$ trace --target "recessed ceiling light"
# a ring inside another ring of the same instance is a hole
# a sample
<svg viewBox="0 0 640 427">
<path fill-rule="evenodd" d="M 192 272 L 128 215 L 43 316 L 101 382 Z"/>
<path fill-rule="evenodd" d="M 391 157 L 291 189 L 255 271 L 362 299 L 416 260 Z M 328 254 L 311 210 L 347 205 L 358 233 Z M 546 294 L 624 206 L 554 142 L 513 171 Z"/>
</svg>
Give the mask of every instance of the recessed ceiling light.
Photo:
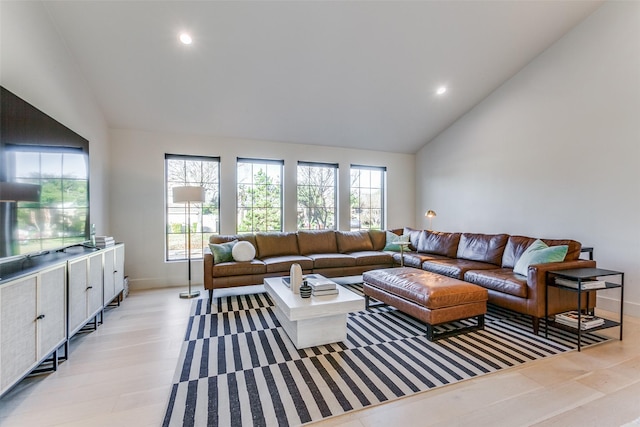
<svg viewBox="0 0 640 427">
<path fill-rule="evenodd" d="M 443 95 L 447 90 L 448 89 L 444 86 L 440 86 L 436 91 L 436 94 L 439 95 Z"/>
<path fill-rule="evenodd" d="M 192 43 L 192 39 L 190 35 L 186 33 L 181 33 L 179 37 L 180 41 L 184 44 L 186 45 L 190 45 Z"/>
</svg>

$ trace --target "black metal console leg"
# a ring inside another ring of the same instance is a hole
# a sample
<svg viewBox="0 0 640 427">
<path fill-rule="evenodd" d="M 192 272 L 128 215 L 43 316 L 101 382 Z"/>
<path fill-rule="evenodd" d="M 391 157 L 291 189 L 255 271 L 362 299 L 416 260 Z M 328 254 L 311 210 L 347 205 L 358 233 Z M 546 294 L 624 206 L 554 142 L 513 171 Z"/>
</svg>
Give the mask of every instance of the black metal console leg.
<svg viewBox="0 0 640 427">
<path fill-rule="evenodd" d="M 367 295 L 363 296 L 365 297 L 365 309 L 368 310 L 369 308 L 370 297 Z"/>
<path fill-rule="evenodd" d="M 54 372 L 57 371 L 59 363 L 58 353 L 58 349 L 56 349 L 53 354 L 53 358 L 52 362 L 53 362 L 52 368 Z"/>
</svg>

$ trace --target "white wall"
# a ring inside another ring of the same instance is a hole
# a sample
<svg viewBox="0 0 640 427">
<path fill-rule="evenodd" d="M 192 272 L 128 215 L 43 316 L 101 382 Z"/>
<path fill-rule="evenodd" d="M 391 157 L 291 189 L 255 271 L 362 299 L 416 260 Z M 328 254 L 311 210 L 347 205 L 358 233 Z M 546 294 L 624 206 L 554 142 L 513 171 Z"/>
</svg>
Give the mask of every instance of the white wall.
<svg viewBox="0 0 640 427">
<path fill-rule="evenodd" d="M 550 238 L 572 238 L 594 248 L 598 267 L 624 271 L 626 275 L 625 311 L 640 317 L 640 37 L 640 2 L 611 2 L 605 4 L 482 102 L 417 153 L 417 215 L 433 208 L 438 214 L 432 228 L 450 231 L 500 232 Z M 598 306 L 613 309 L 618 293 L 612 294 L 598 300 Z"/>
<path fill-rule="evenodd" d="M 98 232 L 107 232 L 109 227 L 109 219 L 107 215 L 107 189 L 106 172 L 108 168 L 108 132 L 105 120 L 74 61 L 50 20 L 41 2 L 9 2 L 1 1 L 0 6 L 0 84 L 4 87 L 88 140 L 90 145 L 90 198 L 91 222 L 96 224 Z"/>
<path fill-rule="evenodd" d="M 349 229 L 349 168 L 351 164 L 387 166 L 387 203 L 388 207 L 387 226 L 392 228 L 415 224 L 415 156 L 411 155 L 251 140 L 147 132 L 128 130 L 112 130 L 110 214 L 114 236 L 127 244 L 126 271 L 132 288 L 143 288 L 185 285 L 187 280 L 187 262 L 165 262 L 164 221 L 164 157 L 165 153 L 211 156 L 221 156 L 221 233 L 226 234 L 235 233 L 236 204 L 236 157 L 279 159 L 284 160 L 285 231 L 294 231 L 296 226 L 295 182 L 297 161 L 313 161 L 339 164 L 339 229 Z M 202 261 L 193 261 L 192 266 L 192 284 L 202 283 Z"/>
</svg>

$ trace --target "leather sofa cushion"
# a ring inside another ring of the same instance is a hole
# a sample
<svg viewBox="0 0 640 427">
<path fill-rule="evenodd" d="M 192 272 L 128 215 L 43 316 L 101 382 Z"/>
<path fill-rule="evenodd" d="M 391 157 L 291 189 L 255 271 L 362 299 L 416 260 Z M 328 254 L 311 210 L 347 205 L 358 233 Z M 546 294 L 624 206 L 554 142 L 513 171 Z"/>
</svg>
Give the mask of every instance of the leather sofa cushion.
<svg viewBox="0 0 640 427">
<path fill-rule="evenodd" d="M 409 237 L 409 243 L 410 241 L 409 249 L 412 251 L 416 251 L 418 247 L 420 238 L 423 230 L 419 230 L 408 227 L 404 227 L 402 235 L 408 235 Z"/>
<path fill-rule="evenodd" d="M 521 276 L 516 275 L 511 268 L 500 268 L 502 269 L 484 270 L 473 270 L 467 271 L 464 275 L 464 280 L 481 286 L 487 289 L 523 298 L 527 298 L 528 293 L 527 280 Z"/>
<path fill-rule="evenodd" d="M 373 250 L 373 245 L 369 235 L 368 231 L 354 231 L 350 232 L 344 231 L 336 231 L 336 239 L 339 253 L 348 253 L 362 251 L 369 251 Z"/>
<path fill-rule="evenodd" d="M 369 235 L 373 245 L 373 250 L 378 251 L 383 250 L 386 245 L 386 232 L 382 230 L 369 230 Z"/>
<path fill-rule="evenodd" d="M 246 262 L 226 262 L 214 265 L 212 270 L 215 277 L 232 276 L 263 274 L 267 271 L 266 265 L 263 261 L 254 259 L 254 260 Z"/>
<path fill-rule="evenodd" d="M 212 234 L 209 238 L 209 243 L 218 244 L 229 242 L 234 240 L 243 241 L 247 241 L 253 245 L 256 250 L 256 257 L 259 257 L 258 248 L 256 243 L 256 239 L 254 234 L 247 234 L 225 235 L 218 235 Z"/>
<path fill-rule="evenodd" d="M 298 255 L 299 253 L 296 233 L 287 233 L 268 232 L 264 233 L 256 233 L 255 238 L 259 255 L 258 256 L 262 259 L 269 257 L 287 255 Z"/>
<path fill-rule="evenodd" d="M 332 253 L 324 253 L 320 254 L 311 254 L 307 256 L 313 260 L 313 269 L 323 268 L 346 267 L 351 267 L 356 265 L 356 261 L 355 257 L 346 254 Z"/>
<path fill-rule="evenodd" d="M 449 259 L 439 255 L 420 253 L 421 252 L 404 252 L 404 265 L 413 267 L 418 268 L 422 268 L 422 264 L 426 261 L 437 259 Z M 395 263 L 400 264 L 400 253 L 392 253 Z"/>
<path fill-rule="evenodd" d="M 445 256 L 451 258 L 456 258 L 458 247 L 460 241 L 461 233 L 436 232 L 427 230 L 424 230 L 418 242 L 417 251 L 420 252 Z"/>
<path fill-rule="evenodd" d="M 317 231 L 298 231 L 298 245 L 300 254 L 304 255 L 313 254 L 334 253 L 338 253 L 335 231 L 333 230 L 321 230 Z"/>
<path fill-rule="evenodd" d="M 513 235 L 515 236 L 509 236 L 504 252 L 501 264 L 503 268 L 513 268 L 523 253 L 536 239 L 530 237 Z M 568 245 L 568 251 L 564 261 L 576 261 L 579 257 L 582 244 L 574 240 L 546 239 L 540 239 L 549 246 Z"/>
<path fill-rule="evenodd" d="M 269 257 L 262 260 L 266 266 L 266 273 L 282 272 L 286 272 L 288 276 L 292 263 L 299 263 L 303 271 L 308 270 L 312 270 L 313 266 L 313 260 L 307 257 L 299 255 L 287 255 L 283 256 L 279 256 Z"/>
<path fill-rule="evenodd" d="M 357 266 L 369 265 L 384 264 L 392 264 L 392 255 L 388 253 L 384 252 L 372 251 L 361 251 L 359 252 L 350 253 L 350 256 L 354 257 L 356 261 Z"/>
<path fill-rule="evenodd" d="M 519 259 L 522 254 L 536 239 L 528 237 L 522 236 L 514 236 L 509 236 L 504 252 L 501 266 L 504 268 L 509 268 L 513 269 L 516 263 Z"/>
<path fill-rule="evenodd" d="M 470 270 L 485 270 L 496 269 L 496 266 L 492 264 L 481 262 L 462 259 L 450 259 L 446 258 L 444 259 L 436 259 L 425 261 L 422 265 L 422 269 L 428 271 L 462 280 L 463 280 L 465 273 Z"/>
<path fill-rule="evenodd" d="M 457 254 L 457 258 L 466 260 L 484 262 L 500 266 L 502 262 L 502 258 L 509 236 L 505 234 L 489 235 L 485 234 L 463 233 L 460 238 Z"/>
</svg>

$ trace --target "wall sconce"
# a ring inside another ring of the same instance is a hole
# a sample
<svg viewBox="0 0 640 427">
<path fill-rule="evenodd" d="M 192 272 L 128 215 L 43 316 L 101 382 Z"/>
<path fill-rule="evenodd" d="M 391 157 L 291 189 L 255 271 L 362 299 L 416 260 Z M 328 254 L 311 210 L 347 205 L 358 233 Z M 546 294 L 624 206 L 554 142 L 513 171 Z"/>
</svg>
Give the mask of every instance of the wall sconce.
<svg viewBox="0 0 640 427">
<path fill-rule="evenodd" d="M 437 216 L 435 211 L 431 210 L 428 210 L 425 214 L 425 218 L 426 216 L 429 220 L 429 226 L 428 230 L 431 230 L 432 222 L 432 218 Z"/>
</svg>

